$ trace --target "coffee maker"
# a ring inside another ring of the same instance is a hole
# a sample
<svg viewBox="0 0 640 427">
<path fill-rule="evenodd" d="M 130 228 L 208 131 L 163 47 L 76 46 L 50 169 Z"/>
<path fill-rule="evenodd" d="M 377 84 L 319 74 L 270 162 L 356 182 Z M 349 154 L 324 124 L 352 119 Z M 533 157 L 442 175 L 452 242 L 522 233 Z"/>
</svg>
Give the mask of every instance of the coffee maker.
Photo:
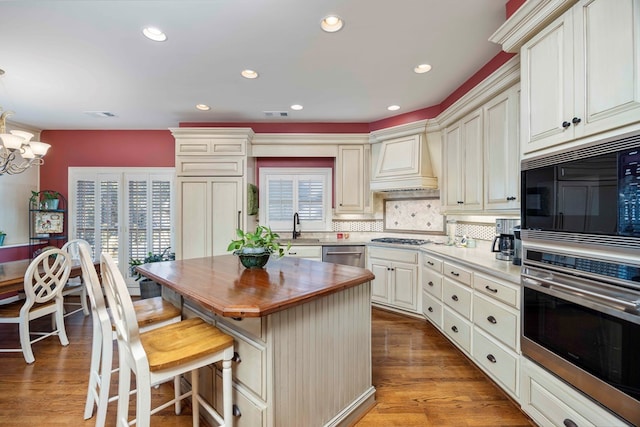
<svg viewBox="0 0 640 427">
<path fill-rule="evenodd" d="M 496 219 L 496 235 L 493 241 L 492 248 L 492 252 L 496 253 L 496 260 L 512 261 L 514 259 L 515 243 L 514 227 L 519 225 L 519 219 Z"/>
</svg>

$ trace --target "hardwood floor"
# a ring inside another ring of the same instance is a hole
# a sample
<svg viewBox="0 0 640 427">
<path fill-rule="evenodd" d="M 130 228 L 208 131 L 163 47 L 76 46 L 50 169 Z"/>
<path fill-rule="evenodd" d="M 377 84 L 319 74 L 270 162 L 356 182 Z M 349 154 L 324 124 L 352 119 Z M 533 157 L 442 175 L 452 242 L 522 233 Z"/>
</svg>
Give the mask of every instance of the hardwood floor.
<svg viewBox="0 0 640 427">
<path fill-rule="evenodd" d="M 357 423 L 358 427 L 381 426 L 534 426 L 514 404 L 429 323 L 378 310 L 373 310 L 373 383 L 377 390 L 377 405 Z M 91 342 L 91 318 L 78 313 L 66 318 L 67 331 L 71 344 L 63 348 L 56 337 L 46 339 L 34 345 L 35 363 L 29 366 L 25 363 L 21 353 L 0 353 L 0 425 L 5 427 L 34 426 L 94 426 L 95 419 L 83 420 Z M 191 426 L 191 411 L 187 406 L 179 417 L 169 408 L 152 417 L 152 425 L 171 427 Z M 14 325 L 0 325 L 0 338 L 2 347 L 17 346 L 19 333 Z M 165 384 L 153 392 L 154 404 L 172 393 L 171 384 Z M 111 427 L 115 422 L 115 403 L 110 403 L 106 424 Z M 48 318 L 31 322 L 35 326 L 45 328 L 51 323 Z M 111 388 L 115 394 L 115 383 Z"/>
</svg>

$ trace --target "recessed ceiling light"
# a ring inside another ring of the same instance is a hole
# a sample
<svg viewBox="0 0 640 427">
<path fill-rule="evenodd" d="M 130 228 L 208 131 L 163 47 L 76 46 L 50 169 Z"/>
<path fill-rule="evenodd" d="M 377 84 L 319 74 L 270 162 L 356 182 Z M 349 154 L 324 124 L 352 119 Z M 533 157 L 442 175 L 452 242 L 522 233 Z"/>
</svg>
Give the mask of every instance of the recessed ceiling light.
<svg viewBox="0 0 640 427">
<path fill-rule="evenodd" d="M 390 111 L 396 111 L 400 109 L 400 106 L 396 105 L 392 105 L 386 108 Z"/>
<path fill-rule="evenodd" d="M 148 38 L 151 40 L 161 42 L 168 40 L 166 34 L 161 31 L 160 29 L 153 27 L 147 27 L 143 29 L 143 34 Z"/>
<path fill-rule="evenodd" d="M 258 77 L 258 73 L 256 71 L 248 69 L 246 69 L 241 72 L 241 74 L 242 76 L 248 79 L 254 79 Z"/>
<path fill-rule="evenodd" d="M 199 110 L 202 111 L 208 111 L 212 108 L 211 107 L 205 104 L 198 104 L 194 107 Z"/>
<path fill-rule="evenodd" d="M 303 109 L 303 106 L 298 104 L 291 105 L 290 109 L 298 111 Z"/>
<path fill-rule="evenodd" d="M 325 32 L 329 32 L 331 33 L 336 32 L 342 29 L 344 23 L 340 17 L 336 15 L 327 15 L 321 22 L 321 27 Z"/>
<path fill-rule="evenodd" d="M 425 73 L 431 70 L 431 65 L 427 64 L 420 64 L 414 68 L 414 72 L 420 74 Z"/>
</svg>

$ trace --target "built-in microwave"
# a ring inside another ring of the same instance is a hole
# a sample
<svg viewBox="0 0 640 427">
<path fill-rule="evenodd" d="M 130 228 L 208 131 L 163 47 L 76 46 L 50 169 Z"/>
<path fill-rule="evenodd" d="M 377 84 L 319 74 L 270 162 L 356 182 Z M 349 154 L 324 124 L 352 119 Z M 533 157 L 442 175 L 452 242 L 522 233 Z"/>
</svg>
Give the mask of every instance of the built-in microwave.
<svg viewBox="0 0 640 427">
<path fill-rule="evenodd" d="M 602 245 L 616 249 L 640 249 L 640 133 L 611 141 L 607 141 L 581 148 L 522 161 L 521 169 L 522 201 L 521 212 L 522 240 L 554 241 L 583 246 Z"/>
</svg>

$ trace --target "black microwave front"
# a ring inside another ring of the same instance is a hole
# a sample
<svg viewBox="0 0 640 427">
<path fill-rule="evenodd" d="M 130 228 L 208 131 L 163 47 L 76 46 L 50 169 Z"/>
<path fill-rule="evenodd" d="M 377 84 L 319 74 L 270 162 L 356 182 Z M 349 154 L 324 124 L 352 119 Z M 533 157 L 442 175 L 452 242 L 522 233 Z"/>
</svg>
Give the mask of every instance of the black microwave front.
<svg viewBox="0 0 640 427">
<path fill-rule="evenodd" d="M 521 180 L 522 188 L 521 221 L 523 230 L 533 230 L 545 232 L 559 232 L 597 236 L 615 236 L 631 238 L 640 238 L 640 134 L 629 137 L 557 154 L 522 162 Z"/>
</svg>

